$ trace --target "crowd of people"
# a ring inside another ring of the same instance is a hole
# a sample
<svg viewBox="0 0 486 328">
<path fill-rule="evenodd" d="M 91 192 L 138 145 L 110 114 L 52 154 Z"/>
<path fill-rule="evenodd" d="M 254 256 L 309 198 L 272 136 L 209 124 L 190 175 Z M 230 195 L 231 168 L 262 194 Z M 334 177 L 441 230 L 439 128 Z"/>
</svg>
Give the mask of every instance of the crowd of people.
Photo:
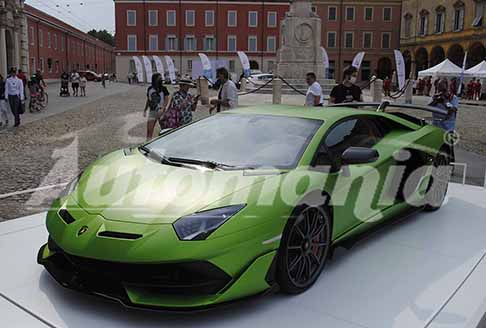
<svg viewBox="0 0 486 328">
<path fill-rule="evenodd" d="M 486 93 L 480 79 L 473 78 L 466 83 L 461 83 L 458 78 L 453 77 L 449 81 L 445 80 L 448 82 L 449 93 L 468 100 L 482 100 L 486 97 Z M 419 78 L 416 84 L 416 94 L 422 96 L 430 96 L 438 93 L 439 88 L 439 84 L 444 78 L 437 77 L 437 78 L 433 80 L 432 77 L 427 77 L 423 78 Z"/>
</svg>

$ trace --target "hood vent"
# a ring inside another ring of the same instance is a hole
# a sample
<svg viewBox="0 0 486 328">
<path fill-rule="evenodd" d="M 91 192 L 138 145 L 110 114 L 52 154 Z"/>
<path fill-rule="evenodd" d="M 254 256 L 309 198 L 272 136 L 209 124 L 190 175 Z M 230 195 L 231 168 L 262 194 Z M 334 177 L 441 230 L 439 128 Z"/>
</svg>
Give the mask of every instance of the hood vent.
<svg viewBox="0 0 486 328">
<path fill-rule="evenodd" d="M 132 240 L 136 240 L 142 238 L 143 236 L 139 234 L 124 233 L 120 232 L 103 231 L 103 232 L 98 233 L 98 236 L 101 237 L 112 238 L 117 239 Z"/>
<path fill-rule="evenodd" d="M 71 224 L 76 221 L 75 220 L 73 216 L 65 209 L 61 209 L 59 212 L 59 215 L 64 222 L 69 225 L 70 224 Z"/>
</svg>

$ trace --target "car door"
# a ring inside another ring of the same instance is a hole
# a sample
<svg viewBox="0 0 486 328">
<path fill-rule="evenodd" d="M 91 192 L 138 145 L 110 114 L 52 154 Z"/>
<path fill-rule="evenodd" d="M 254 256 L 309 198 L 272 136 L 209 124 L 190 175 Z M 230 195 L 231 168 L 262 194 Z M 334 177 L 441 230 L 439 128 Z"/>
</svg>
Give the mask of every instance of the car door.
<svg viewBox="0 0 486 328">
<path fill-rule="evenodd" d="M 390 202 L 379 203 L 388 171 L 393 163 L 393 152 L 389 144 L 381 142 L 385 132 L 381 129 L 379 120 L 372 116 L 360 115 L 348 118 L 339 122 L 329 129 L 322 142 L 320 152 L 326 154 L 317 158 L 315 165 L 329 167 L 329 174 L 324 188 L 331 196 L 331 204 L 333 208 L 335 220 L 334 224 L 336 237 L 362 223 L 374 219 L 379 219 L 381 211 L 394 204 Z M 341 161 L 341 156 L 348 147 L 361 147 L 374 148 L 380 155 L 377 161 L 369 164 L 351 165 L 343 167 Z"/>
</svg>

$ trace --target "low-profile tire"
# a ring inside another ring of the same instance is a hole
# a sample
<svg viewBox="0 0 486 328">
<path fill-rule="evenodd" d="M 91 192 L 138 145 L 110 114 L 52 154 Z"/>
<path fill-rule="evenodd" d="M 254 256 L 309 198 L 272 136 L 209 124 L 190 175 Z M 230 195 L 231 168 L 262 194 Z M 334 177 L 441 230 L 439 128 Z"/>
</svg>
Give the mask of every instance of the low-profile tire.
<svg viewBox="0 0 486 328">
<path fill-rule="evenodd" d="M 290 294 L 296 294 L 304 292 L 314 284 L 320 275 L 327 261 L 331 245 L 331 221 L 330 212 L 327 207 L 302 205 L 295 209 L 285 228 L 282 239 L 278 255 L 277 278 L 278 283 L 282 292 Z"/>
<path fill-rule="evenodd" d="M 434 160 L 433 167 L 434 165 L 433 173 L 428 188 L 426 196 L 426 204 L 424 208 L 425 211 L 435 211 L 441 208 L 447 194 L 448 189 L 448 185 L 450 181 L 452 173 L 452 169 L 450 156 L 446 153 L 440 152 Z"/>
</svg>

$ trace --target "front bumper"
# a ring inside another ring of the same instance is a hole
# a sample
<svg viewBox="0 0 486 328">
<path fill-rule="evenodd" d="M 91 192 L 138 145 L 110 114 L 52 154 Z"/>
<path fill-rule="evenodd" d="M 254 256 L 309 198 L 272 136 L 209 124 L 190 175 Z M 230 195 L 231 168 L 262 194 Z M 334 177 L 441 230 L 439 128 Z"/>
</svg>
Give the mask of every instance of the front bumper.
<svg viewBox="0 0 486 328">
<path fill-rule="evenodd" d="M 103 261 L 75 256 L 67 253 L 62 249 L 50 238 L 48 244 L 41 247 L 38 256 L 38 263 L 44 266 L 57 282 L 66 288 L 118 301 L 128 307 L 145 308 L 176 311 L 201 310 L 217 305 L 265 292 L 271 290 L 274 285 L 273 276 L 275 251 L 270 252 L 255 259 L 240 275 L 232 277 L 210 262 L 202 261 L 175 263 L 138 264 Z"/>
</svg>

